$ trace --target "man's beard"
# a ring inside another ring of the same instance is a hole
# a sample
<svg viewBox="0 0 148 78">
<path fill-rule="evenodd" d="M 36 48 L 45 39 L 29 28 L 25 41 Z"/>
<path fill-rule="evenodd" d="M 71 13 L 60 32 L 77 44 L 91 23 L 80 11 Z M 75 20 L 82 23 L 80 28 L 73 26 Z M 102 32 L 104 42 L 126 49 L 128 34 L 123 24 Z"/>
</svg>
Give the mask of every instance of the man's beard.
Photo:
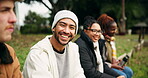
<svg viewBox="0 0 148 78">
<path fill-rule="evenodd" d="M 72 38 L 65 44 L 61 43 L 59 39 L 58 35 L 59 34 L 61 33 L 59 31 L 58 34 L 55 32 L 54 31 L 54 35 L 55 39 L 59 42 L 58 43 L 64 46 L 66 45 L 71 41 L 72 41 L 73 38 Z M 72 37 L 72 36 L 73 35 L 69 36 Z M 63 31 L 63 33 L 64 33 L 64 32 Z"/>
</svg>

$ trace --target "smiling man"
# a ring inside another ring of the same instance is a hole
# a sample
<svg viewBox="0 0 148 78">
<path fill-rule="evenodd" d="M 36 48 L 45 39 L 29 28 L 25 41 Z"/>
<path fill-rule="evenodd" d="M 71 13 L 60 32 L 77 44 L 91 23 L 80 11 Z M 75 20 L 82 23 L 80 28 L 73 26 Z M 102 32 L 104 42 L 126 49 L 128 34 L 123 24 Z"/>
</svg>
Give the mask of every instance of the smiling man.
<svg viewBox="0 0 148 78">
<path fill-rule="evenodd" d="M 60 11 L 55 15 L 54 20 L 52 25 L 52 29 L 53 35 L 49 36 L 47 36 L 32 47 L 30 52 L 26 60 L 24 67 L 23 74 L 24 78 L 85 78 L 82 67 L 81 68 L 80 62 L 78 50 L 78 46 L 74 43 L 70 42 L 75 36 L 77 34 L 78 28 L 78 19 L 76 15 L 72 12 L 67 10 L 64 10 Z"/>
</svg>

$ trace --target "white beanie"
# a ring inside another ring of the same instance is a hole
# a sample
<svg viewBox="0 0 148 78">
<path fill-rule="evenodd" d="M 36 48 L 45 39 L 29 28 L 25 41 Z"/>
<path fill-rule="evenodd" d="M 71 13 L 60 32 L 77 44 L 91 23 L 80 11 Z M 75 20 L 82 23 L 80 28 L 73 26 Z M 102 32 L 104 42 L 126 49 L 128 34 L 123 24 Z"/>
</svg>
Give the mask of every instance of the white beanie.
<svg viewBox="0 0 148 78">
<path fill-rule="evenodd" d="M 77 35 L 78 27 L 78 19 L 76 15 L 72 12 L 68 10 L 62 10 L 58 12 L 57 12 L 55 16 L 54 17 L 54 21 L 53 21 L 51 29 L 53 29 L 59 20 L 65 18 L 69 18 L 73 20 L 75 22 L 76 26 L 76 33 Z"/>
</svg>

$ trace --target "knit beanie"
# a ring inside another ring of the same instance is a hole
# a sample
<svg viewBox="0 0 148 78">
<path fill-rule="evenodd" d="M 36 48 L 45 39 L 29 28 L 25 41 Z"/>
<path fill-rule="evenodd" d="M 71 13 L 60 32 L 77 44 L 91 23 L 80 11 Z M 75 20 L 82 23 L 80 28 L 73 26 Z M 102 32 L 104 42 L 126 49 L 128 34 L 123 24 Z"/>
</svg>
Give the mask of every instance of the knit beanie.
<svg viewBox="0 0 148 78">
<path fill-rule="evenodd" d="M 54 21 L 53 21 L 51 29 L 53 29 L 59 20 L 65 18 L 69 18 L 73 20 L 75 22 L 76 26 L 76 35 L 78 31 L 78 19 L 76 15 L 72 12 L 68 10 L 62 10 L 58 12 L 57 12 L 55 16 L 54 17 Z"/>
</svg>

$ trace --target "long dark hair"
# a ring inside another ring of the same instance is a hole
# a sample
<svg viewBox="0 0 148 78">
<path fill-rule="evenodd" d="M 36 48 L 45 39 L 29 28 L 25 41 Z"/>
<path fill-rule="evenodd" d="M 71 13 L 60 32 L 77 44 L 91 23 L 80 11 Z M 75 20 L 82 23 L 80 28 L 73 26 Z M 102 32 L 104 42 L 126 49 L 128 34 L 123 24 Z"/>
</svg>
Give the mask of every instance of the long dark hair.
<svg viewBox="0 0 148 78">
<path fill-rule="evenodd" d="M 13 63 L 13 60 L 7 47 L 5 44 L 0 42 L 0 64 L 9 64 Z"/>
</svg>

